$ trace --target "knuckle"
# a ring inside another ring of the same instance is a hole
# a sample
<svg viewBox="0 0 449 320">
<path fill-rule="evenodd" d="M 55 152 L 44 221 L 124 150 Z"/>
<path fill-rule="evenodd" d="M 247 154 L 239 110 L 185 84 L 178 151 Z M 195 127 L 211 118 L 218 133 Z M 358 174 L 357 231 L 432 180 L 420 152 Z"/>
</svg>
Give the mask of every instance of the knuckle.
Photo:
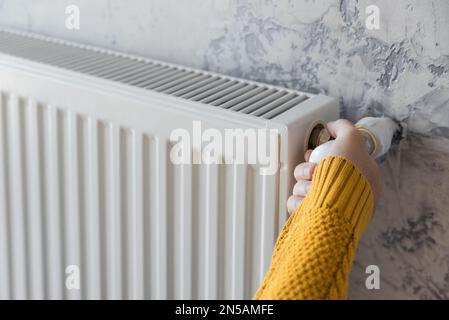
<svg viewBox="0 0 449 320">
<path fill-rule="evenodd" d="M 303 171 L 304 171 L 304 167 L 306 163 L 299 163 L 301 164 L 297 165 L 294 171 L 294 176 L 297 180 L 301 179 Z"/>
</svg>

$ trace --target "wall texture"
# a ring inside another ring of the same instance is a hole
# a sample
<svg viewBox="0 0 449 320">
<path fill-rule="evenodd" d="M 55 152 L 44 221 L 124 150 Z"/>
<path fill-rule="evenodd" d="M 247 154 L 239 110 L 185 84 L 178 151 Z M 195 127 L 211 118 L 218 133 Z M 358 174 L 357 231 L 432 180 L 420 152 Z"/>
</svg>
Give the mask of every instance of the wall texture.
<svg viewBox="0 0 449 320">
<path fill-rule="evenodd" d="M 9 26 L 210 70 L 312 92 L 321 92 L 340 98 L 343 116 L 355 120 L 365 115 L 387 115 L 401 121 L 409 133 L 381 162 L 385 192 L 372 223 L 362 241 L 351 277 L 349 298 L 412 298 L 449 299 L 449 36 L 449 2 L 445 0 L 369 0 L 206 0 L 95 0 L 39 0 L 0 0 L 0 25 Z M 381 275 L 381 290 L 366 290 L 365 285 L 365 267 L 371 264 L 379 265 Z M 65 7 L 70 4 L 79 5 L 81 12 L 81 30 L 65 29 Z M 365 26 L 365 8 L 373 3 L 380 8 L 380 30 L 368 30 Z"/>
</svg>

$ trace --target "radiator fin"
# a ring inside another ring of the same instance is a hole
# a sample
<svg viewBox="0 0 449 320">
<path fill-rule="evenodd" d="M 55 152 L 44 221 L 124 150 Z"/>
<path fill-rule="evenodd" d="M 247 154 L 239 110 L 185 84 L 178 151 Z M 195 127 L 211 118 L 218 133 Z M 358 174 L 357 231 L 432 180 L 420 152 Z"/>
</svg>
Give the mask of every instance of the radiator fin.
<svg viewBox="0 0 449 320">
<path fill-rule="evenodd" d="M 193 101 L 197 101 L 209 105 L 271 120 L 308 99 L 310 95 L 291 91 L 285 89 L 207 73 L 202 71 L 167 64 L 135 56 L 121 54 L 93 47 L 80 45 L 68 42 L 30 34 L 0 30 L 0 52 L 22 58 L 68 70 L 122 83 L 147 90 L 151 90 Z"/>
<path fill-rule="evenodd" d="M 168 160 L 170 145 L 166 136 L 153 135 L 109 122 L 6 92 L 1 92 L 0 107 L 0 299 L 157 299 L 250 298 L 259 284 L 270 258 L 265 253 L 273 246 L 277 216 L 277 190 L 271 189 L 278 184 L 279 174 L 263 177 L 253 165 L 174 165 Z M 80 267 L 80 290 L 67 288 L 74 267 Z"/>
</svg>

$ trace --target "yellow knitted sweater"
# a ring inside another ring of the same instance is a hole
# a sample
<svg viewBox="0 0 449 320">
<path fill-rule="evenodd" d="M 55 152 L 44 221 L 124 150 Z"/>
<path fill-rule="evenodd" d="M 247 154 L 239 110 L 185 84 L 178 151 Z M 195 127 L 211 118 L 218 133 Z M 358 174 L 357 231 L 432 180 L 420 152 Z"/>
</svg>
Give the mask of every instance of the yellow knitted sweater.
<svg viewBox="0 0 449 320">
<path fill-rule="evenodd" d="M 348 283 L 348 278 L 358 241 L 371 218 L 374 204 L 372 190 L 367 180 L 357 168 L 348 160 L 342 157 L 331 156 L 324 159 L 317 166 L 313 175 L 311 189 L 304 201 L 290 217 L 278 238 L 274 250 L 270 267 L 260 287 L 255 295 L 254 299 L 345 299 Z"/>
</svg>

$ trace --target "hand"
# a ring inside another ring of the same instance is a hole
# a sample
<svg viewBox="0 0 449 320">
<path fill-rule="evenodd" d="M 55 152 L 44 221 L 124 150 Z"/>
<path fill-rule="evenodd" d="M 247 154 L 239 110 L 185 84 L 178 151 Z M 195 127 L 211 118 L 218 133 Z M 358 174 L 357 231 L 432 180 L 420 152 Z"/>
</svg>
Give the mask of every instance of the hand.
<svg viewBox="0 0 449 320">
<path fill-rule="evenodd" d="M 317 164 L 308 161 L 312 150 L 308 149 L 304 156 L 306 162 L 301 163 L 295 168 L 294 172 L 294 176 L 297 181 L 293 189 L 293 194 L 289 198 L 287 202 L 287 208 L 290 215 L 299 206 L 307 194 L 310 189 L 313 172 Z"/>
<path fill-rule="evenodd" d="M 360 171 L 365 177 L 371 186 L 375 200 L 380 196 L 382 189 L 379 174 L 379 170 L 376 162 L 367 152 L 364 145 L 364 139 L 361 134 L 350 121 L 343 119 L 328 123 L 326 127 L 331 135 L 335 140 L 330 150 L 329 155 L 342 156 L 351 161 Z M 312 177 L 316 164 L 308 162 L 312 150 L 307 150 L 305 157 L 306 162 L 300 164 L 295 168 L 294 175 L 297 181 L 293 189 L 293 195 L 287 200 L 287 207 L 290 214 L 298 207 L 305 197 L 310 189 Z"/>
</svg>

